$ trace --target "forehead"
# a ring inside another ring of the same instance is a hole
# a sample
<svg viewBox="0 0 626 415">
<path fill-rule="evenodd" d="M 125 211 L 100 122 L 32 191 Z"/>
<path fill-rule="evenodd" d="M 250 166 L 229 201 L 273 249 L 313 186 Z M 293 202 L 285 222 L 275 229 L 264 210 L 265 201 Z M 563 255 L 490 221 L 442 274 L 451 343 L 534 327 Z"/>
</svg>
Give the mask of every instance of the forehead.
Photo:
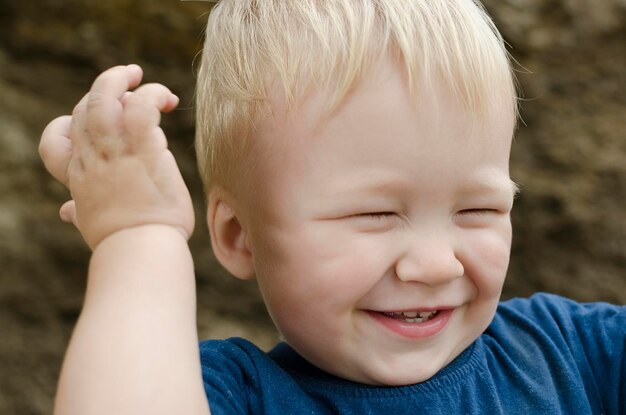
<svg viewBox="0 0 626 415">
<path fill-rule="evenodd" d="M 259 142 L 273 150 L 295 147 L 302 140 L 316 140 L 316 136 L 333 135 L 333 130 L 343 130 L 348 127 L 354 130 L 352 135 L 358 135 L 377 126 L 395 127 L 402 130 L 413 129 L 414 144 L 418 145 L 420 133 L 427 129 L 440 129 L 442 135 L 447 130 L 452 130 L 453 124 L 463 123 L 467 133 L 458 137 L 457 147 L 461 148 L 465 146 L 476 147 L 477 140 L 488 141 L 492 139 L 509 143 L 512 138 L 516 117 L 514 104 L 507 93 L 499 94 L 497 87 L 483 92 L 487 105 L 479 108 L 469 105 L 455 90 L 453 82 L 435 73 L 430 79 L 423 79 L 415 90 L 409 88 L 409 81 L 402 62 L 388 57 L 369 69 L 365 77 L 353 86 L 350 92 L 339 101 L 335 101 L 334 91 L 330 88 L 321 88 L 308 91 L 293 102 L 277 87 L 270 88 L 266 108 L 255 124 L 255 134 Z M 389 138 L 393 131 L 380 131 L 381 140 Z M 393 126 L 389 122 L 389 115 L 404 123 Z M 337 134 L 338 141 L 343 134 Z"/>
</svg>

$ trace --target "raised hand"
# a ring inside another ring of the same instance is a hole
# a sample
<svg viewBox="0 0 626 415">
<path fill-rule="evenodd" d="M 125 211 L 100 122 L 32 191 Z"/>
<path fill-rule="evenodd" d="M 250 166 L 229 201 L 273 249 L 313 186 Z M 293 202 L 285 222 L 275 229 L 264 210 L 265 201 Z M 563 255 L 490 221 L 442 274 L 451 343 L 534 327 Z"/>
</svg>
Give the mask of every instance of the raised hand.
<svg viewBox="0 0 626 415">
<path fill-rule="evenodd" d="M 107 236 L 124 229 L 151 224 L 160 224 L 175 227 L 187 238 L 191 235 L 194 224 L 194 215 L 190 196 L 173 156 L 167 147 L 167 140 L 159 125 L 161 112 L 170 112 L 178 103 L 178 98 L 161 84 L 147 84 L 140 86 L 143 71 L 136 65 L 112 67 L 97 78 L 90 91 L 76 106 L 71 116 L 62 116 L 52 121 L 43 132 L 39 149 L 42 160 L 50 173 L 69 188 L 72 199 L 62 206 L 60 213 L 62 219 L 76 226 L 89 246 L 93 249 Z"/>
</svg>

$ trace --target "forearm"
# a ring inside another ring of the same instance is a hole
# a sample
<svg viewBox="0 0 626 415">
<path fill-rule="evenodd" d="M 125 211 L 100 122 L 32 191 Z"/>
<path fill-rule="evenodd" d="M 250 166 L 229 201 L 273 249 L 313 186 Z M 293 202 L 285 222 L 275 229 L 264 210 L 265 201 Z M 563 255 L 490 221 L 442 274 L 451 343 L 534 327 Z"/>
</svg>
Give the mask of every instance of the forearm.
<svg viewBox="0 0 626 415">
<path fill-rule="evenodd" d="M 96 248 L 91 259 L 85 303 L 67 352 L 59 383 L 55 406 L 55 414 L 119 414 L 132 413 L 169 414 L 174 413 L 197 414 L 209 412 L 201 378 L 196 325 L 196 306 L 193 264 L 185 237 L 173 227 L 159 225 L 149 225 L 123 230 L 108 237 Z"/>
</svg>

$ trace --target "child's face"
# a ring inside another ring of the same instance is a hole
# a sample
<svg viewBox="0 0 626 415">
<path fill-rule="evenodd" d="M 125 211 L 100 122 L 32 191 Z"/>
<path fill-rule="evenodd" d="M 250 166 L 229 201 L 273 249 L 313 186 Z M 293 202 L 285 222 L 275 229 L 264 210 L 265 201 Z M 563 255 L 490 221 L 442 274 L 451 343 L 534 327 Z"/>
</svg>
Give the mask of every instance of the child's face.
<svg viewBox="0 0 626 415">
<path fill-rule="evenodd" d="M 508 267 L 511 238 L 510 212 L 515 188 L 509 178 L 508 161 L 514 121 L 510 106 L 481 122 L 472 118 L 436 80 L 421 89 L 419 107 L 413 107 L 406 83 L 398 65 L 388 62 L 378 74 L 356 90 L 326 124 L 318 122 L 327 105 L 323 95 L 313 95 L 294 113 L 261 122 L 259 134 L 263 149 L 258 156 L 261 161 L 249 183 L 257 196 L 243 211 L 258 282 L 272 318 L 288 343 L 313 364 L 340 377 L 367 384 L 402 385 L 425 381 L 449 363 L 482 333 L 493 317 Z M 417 314 L 437 310 L 433 317 Z"/>
</svg>

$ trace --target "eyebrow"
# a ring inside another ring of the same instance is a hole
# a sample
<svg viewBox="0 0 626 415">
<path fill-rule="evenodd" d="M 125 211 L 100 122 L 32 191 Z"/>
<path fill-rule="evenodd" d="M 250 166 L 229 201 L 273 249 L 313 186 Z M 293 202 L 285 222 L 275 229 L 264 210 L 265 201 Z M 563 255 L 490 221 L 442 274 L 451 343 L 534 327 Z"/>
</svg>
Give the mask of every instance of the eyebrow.
<svg viewBox="0 0 626 415">
<path fill-rule="evenodd" d="M 458 189 L 465 194 L 473 194 L 478 193 L 487 194 L 491 194 L 495 193 L 500 194 L 511 195 L 514 199 L 518 196 L 521 190 L 519 185 L 512 179 L 508 176 L 487 172 L 473 177 L 469 176 L 467 181 L 460 183 Z M 388 195 L 392 194 L 396 194 L 405 190 L 406 183 L 400 183 L 392 179 L 385 179 L 373 181 L 362 179 L 356 184 L 347 181 L 351 184 L 347 186 L 339 186 L 333 190 L 333 200 L 336 200 L 336 194 L 344 195 L 353 193 L 379 195 L 384 194 Z"/>
<path fill-rule="evenodd" d="M 461 187 L 464 193 L 483 192 L 487 192 L 510 193 L 515 199 L 521 191 L 520 187 L 514 180 L 509 177 L 503 180 L 498 176 L 490 175 L 486 175 L 466 184 Z"/>
</svg>

